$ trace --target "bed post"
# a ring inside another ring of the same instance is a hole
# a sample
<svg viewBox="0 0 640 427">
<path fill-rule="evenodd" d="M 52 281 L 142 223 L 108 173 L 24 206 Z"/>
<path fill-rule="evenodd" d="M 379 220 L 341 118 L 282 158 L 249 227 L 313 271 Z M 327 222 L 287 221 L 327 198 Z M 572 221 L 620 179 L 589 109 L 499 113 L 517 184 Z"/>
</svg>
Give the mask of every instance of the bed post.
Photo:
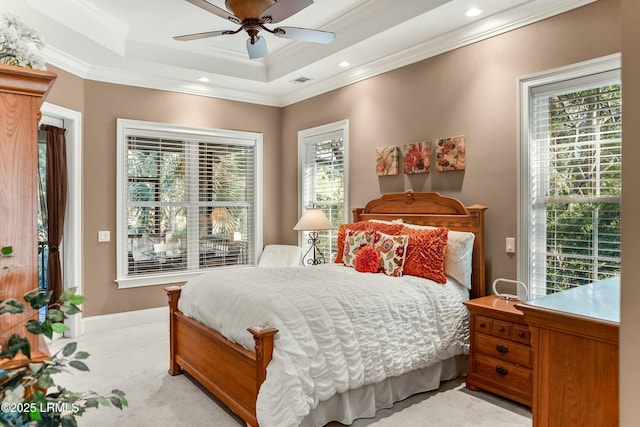
<svg viewBox="0 0 640 427">
<path fill-rule="evenodd" d="M 472 283 L 473 281 L 471 296 L 473 298 L 478 298 L 486 295 L 485 272 L 485 253 L 484 230 L 484 216 L 487 206 L 481 205 L 473 205 L 466 208 L 472 220 L 472 222 L 475 228 L 475 236 L 473 254 Z"/>
<path fill-rule="evenodd" d="M 256 390 L 259 390 L 266 377 L 266 368 L 272 358 L 274 342 L 274 336 L 278 331 L 278 329 L 269 327 L 264 328 L 260 327 L 252 327 L 247 330 L 253 335 L 255 342 L 255 348 L 256 358 L 255 362 L 256 374 Z"/>
<path fill-rule="evenodd" d="M 171 286 L 165 288 L 168 297 L 170 322 L 170 361 L 169 374 L 173 376 L 181 374 L 182 370 L 176 361 L 176 341 L 177 337 L 176 334 L 175 315 L 179 298 L 181 293 L 181 286 Z"/>
</svg>

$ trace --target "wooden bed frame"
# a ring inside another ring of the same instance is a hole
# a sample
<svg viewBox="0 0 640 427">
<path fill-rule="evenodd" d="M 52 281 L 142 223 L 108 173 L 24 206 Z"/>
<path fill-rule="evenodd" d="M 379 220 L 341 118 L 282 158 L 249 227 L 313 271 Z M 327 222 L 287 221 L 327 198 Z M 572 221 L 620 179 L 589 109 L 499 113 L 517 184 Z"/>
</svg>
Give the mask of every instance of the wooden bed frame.
<svg viewBox="0 0 640 427">
<path fill-rule="evenodd" d="M 194 378 L 251 426 L 257 426 L 256 411 L 256 402 L 258 391 L 266 376 L 266 368 L 271 359 L 275 335 L 278 331 L 274 328 L 262 329 L 255 327 L 247 329 L 255 339 L 255 351 L 250 351 L 228 340 L 220 334 L 195 320 L 184 316 L 178 309 L 181 286 L 166 287 L 170 310 L 170 375 L 176 375 L 186 372 Z M 485 295 L 484 218 L 486 206 L 476 205 L 466 207 L 456 199 L 443 197 L 437 193 L 407 193 L 387 194 L 370 202 L 363 208 L 353 210 L 354 222 L 372 219 L 384 219 L 388 220 L 401 218 L 403 222 L 421 225 L 446 226 L 452 230 L 473 232 L 475 236 L 473 258 L 472 289 L 471 298 Z"/>
</svg>

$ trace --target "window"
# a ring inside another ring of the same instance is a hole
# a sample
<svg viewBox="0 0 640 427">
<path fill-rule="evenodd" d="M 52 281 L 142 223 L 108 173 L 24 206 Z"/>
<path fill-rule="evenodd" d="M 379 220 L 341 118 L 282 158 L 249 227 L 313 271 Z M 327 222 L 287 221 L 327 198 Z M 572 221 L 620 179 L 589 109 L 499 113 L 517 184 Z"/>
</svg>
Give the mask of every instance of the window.
<svg viewBox="0 0 640 427">
<path fill-rule="evenodd" d="M 619 59 L 609 58 L 566 70 L 558 74 L 521 82 L 523 110 L 527 115 L 522 117 L 521 173 L 522 195 L 519 270 L 533 297 L 564 290 L 620 274 L 620 226 L 622 109 Z"/>
<path fill-rule="evenodd" d="M 255 264 L 256 248 L 261 247 L 261 197 L 259 184 L 262 135 L 254 133 L 222 130 L 185 128 L 160 124 L 118 119 L 118 282 L 120 287 L 127 287 L 166 283 L 187 280 L 189 276 L 210 269 Z"/>
<path fill-rule="evenodd" d="M 332 261 L 337 253 L 336 240 L 337 228 L 349 218 L 348 205 L 348 121 L 342 121 L 298 132 L 299 174 L 299 218 L 307 207 L 320 207 L 336 229 L 319 231 L 321 253 L 328 262 Z M 308 237 L 306 232 L 301 234 L 301 242 L 307 242 Z"/>
</svg>

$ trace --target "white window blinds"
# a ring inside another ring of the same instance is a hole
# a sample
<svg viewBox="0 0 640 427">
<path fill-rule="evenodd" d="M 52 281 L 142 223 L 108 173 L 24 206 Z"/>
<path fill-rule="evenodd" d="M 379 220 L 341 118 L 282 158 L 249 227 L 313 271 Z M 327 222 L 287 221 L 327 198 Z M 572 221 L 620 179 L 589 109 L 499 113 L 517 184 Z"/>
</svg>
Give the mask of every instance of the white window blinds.
<svg viewBox="0 0 640 427">
<path fill-rule="evenodd" d="M 118 237 L 127 244 L 119 246 L 119 282 L 142 277 L 163 276 L 198 272 L 206 269 L 253 264 L 255 260 L 258 223 L 258 140 L 250 134 L 239 132 L 203 130 L 201 134 L 191 130 L 180 133 L 180 128 L 162 131 L 162 126 L 140 126 L 137 122 L 130 127 L 123 126 L 121 156 L 126 166 L 122 168 L 121 205 L 124 214 Z"/>
<path fill-rule="evenodd" d="M 320 249 L 326 261 L 330 262 L 335 258 L 337 250 L 336 243 L 337 228 L 347 220 L 347 161 L 347 136 L 348 130 L 346 121 L 334 124 L 299 132 L 299 144 L 301 179 L 301 200 L 300 213 L 304 212 L 305 208 L 313 206 L 320 207 L 335 227 L 335 229 L 319 231 L 321 245 Z M 306 241 L 305 235 L 302 241 Z"/>
<path fill-rule="evenodd" d="M 528 279 L 533 296 L 552 293 L 620 274 L 620 206 L 621 184 L 621 122 L 622 108 L 619 72 L 608 72 L 532 88 L 530 95 L 530 125 L 528 147 L 529 169 L 528 190 L 528 232 L 529 246 Z"/>
</svg>

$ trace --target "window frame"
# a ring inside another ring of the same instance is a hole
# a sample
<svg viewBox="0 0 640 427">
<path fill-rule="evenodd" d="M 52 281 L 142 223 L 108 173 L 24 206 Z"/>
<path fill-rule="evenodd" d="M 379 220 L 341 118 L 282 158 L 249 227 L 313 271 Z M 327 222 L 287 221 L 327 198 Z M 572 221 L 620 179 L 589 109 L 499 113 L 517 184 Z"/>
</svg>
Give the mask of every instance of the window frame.
<svg viewBox="0 0 640 427">
<path fill-rule="evenodd" d="M 519 127 L 518 164 L 518 193 L 517 232 L 518 239 L 517 274 L 518 280 L 527 284 L 530 298 L 544 295 L 535 290 L 541 286 L 531 282 L 531 244 L 529 228 L 530 224 L 530 203 L 532 186 L 532 173 L 530 165 L 529 148 L 529 143 L 533 127 L 531 120 L 531 107 L 535 89 L 540 87 L 556 85 L 561 88 L 572 80 L 579 79 L 583 82 L 592 82 L 600 85 L 606 73 L 617 73 L 620 82 L 621 62 L 621 54 L 615 54 L 523 77 L 518 80 Z"/>
<path fill-rule="evenodd" d="M 344 177 L 343 182 L 343 217 L 345 222 L 349 222 L 350 218 L 349 197 L 349 120 L 343 120 L 302 130 L 298 132 L 298 214 L 297 218 L 300 218 L 308 206 L 308 199 L 305 193 L 304 176 L 304 164 L 306 156 L 307 141 L 310 139 L 319 139 L 324 135 L 341 133 L 343 141 L 343 173 Z M 340 224 L 335 224 L 335 229 L 327 230 L 318 232 L 322 239 L 329 239 L 334 242 Z M 303 248 L 303 254 L 308 250 L 308 231 L 298 232 L 298 245 Z M 332 254 L 323 253 L 326 262 L 330 263 Z M 331 241 L 328 247 L 330 253 L 332 245 Z"/>
<path fill-rule="evenodd" d="M 119 288 L 128 288 L 184 282 L 212 269 L 204 269 L 133 276 L 127 276 L 128 264 L 125 260 L 128 255 L 127 242 L 128 224 L 126 208 L 126 203 L 128 180 L 128 167 L 127 136 L 136 133 L 189 140 L 218 141 L 222 139 L 249 141 L 255 147 L 254 166 L 255 192 L 254 196 L 255 204 L 254 232 L 255 238 L 253 242 L 248 242 L 249 250 L 255 254 L 254 263 L 256 263 L 262 249 L 263 229 L 263 133 L 221 129 L 189 127 L 155 122 L 117 118 L 117 161 L 116 218 L 117 271 L 116 281 Z M 243 268 L 239 267 L 216 267 L 219 268 Z"/>
</svg>

